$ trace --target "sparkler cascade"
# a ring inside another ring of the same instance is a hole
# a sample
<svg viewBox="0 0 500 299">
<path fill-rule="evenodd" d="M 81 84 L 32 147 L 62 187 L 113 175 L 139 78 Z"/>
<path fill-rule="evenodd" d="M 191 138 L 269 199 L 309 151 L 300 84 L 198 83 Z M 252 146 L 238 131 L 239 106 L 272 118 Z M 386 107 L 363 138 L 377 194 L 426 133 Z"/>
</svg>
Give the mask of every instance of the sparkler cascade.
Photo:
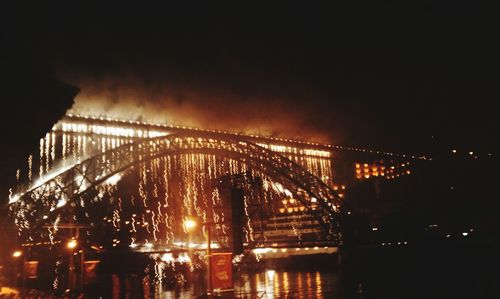
<svg viewBox="0 0 500 299">
<path fill-rule="evenodd" d="M 216 242 L 213 246 L 230 246 L 229 239 L 227 190 L 220 188 L 214 182 L 221 177 L 247 173 L 255 180 L 260 182 L 257 188 L 250 184 L 245 184 L 245 212 L 248 216 L 255 212 L 256 206 L 261 210 L 260 217 L 247 217 L 245 224 L 245 243 L 277 243 L 285 234 L 286 238 L 305 241 L 319 236 L 320 228 L 310 228 L 319 223 L 308 214 L 310 208 L 318 207 L 317 199 L 304 197 L 310 202 L 310 207 L 306 207 L 293 192 L 266 174 L 251 168 L 244 161 L 209 153 L 192 153 L 188 152 L 154 158 L 117 173 L 73 200 L 62 195 L 58 198 L 28 202 L 18 202 L 23 193 L 12 194 L 11 203 L 16 203 L 15 220 L 21 236 L 30 242 L 46 240 L 56 241 L 57 224 L 67 222 L 87 223 L 91 226 L 87 238 L 88 242 L 102 243 L 112 240 L 108 245 L 114 247 L 127 246 L 136 251 L 148 251 L 175 246 L 184 246 L 203 249 L 206 230 L 200 227 L 196 232 L 187 232 L 182 224 L 188 217 L 194 217 L 202 223 L 217 223 L 213 229 Z M 205 131 L 191 128 L 152 124 L 68 115 L 60 122 L 40 142 L 39 154 L 29 158 L 28 168 L 19 175 L 29 182 L 25 190 L 32 190 L 35 198 L 44 196 L 37 188 L 43 184 L 49 184 L 51 188 L 58 188 L 57 175 L 88 158 L 136 141 L 188 131 L 202 132 L 212 139 L 224 134 L 247 139 L 265 148 L 279 153 L 300 165 L 330 186 L 339 185 L 333 181 L 332 164 L 332 152 L 323 146 L 304 142 L 214 131 Z M 53 228 L 34 235 L 33 230 L 39 220 L 37 211 L 49 211 L 42 219 L 54 223 Z M 90 187 L 83 173 L 73 178 L 78 184 L 77 192 Z M 280 215 L 292 218 L 292 236 L 280 223 Z M 303 225 L 309 225 L 309 229 L 301 230 Z M 306 194 L 306 190 L 298 190 Z"/>
<path fill-rule="evenodd" d="M 243 189 L 243 242 L 246 248 L 258 248 L 253 253 L 258 261 L 263 255 L 259 250 L 281 247 L 303 246 L 328 250 L 338 245 L 340 238 L 337 218 L 340 204 L 351 183 L 380 175 L 388 178 L 410 173 L 407 162 L 396 165 L 384 164 L 382 160 L 374 164 L 360 163 L 353 164 L 355 171 L 351 181 L 341 181 L 333 166 L 339 150 L 375 153 L 371 150 L 286 139 L 134 121 L 123 121 L 97 117 L 67 115 L 40 141 L 39 152 L 28 156 L 26 169 L 17 170 L 18 189 L 13 188 L 10 197 L 11 208 L 19 234 L 25 245 L 42 244 L 52 246 L 63 244 L 67 236 L 61 228 L 68 223 L 78 223 L 88 227 L 79 241 L 82 247 L 128 250 L 148 254 L 154 264 L 154 280 L 160 281 L 181 263 L 192 271 L 203 267 L 203 253 L 206 248 L 207 229 L 211 230 L 211 248 L 228 250 L 232 247 L 231 206 L 231 189 L 236 184 Z M 58 261 L 53 284 L 54 289 L 62 287 Z M 183 273 L 174 271 L 178 281 L 184 281 Z M 376 152 L 392 157 L 396 154 Z M 237 255 L 233 263 L 242 259 Z"/>
</svg>

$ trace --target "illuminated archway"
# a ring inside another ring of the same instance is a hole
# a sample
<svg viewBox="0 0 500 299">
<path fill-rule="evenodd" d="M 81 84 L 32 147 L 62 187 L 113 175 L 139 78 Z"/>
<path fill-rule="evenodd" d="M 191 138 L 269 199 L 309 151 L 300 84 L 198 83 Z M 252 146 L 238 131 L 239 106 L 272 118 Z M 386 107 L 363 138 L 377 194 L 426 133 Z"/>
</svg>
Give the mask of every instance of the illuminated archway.
<svg viewBox="0 0 500 299">
<path fill-rule="evenodd" d="M 21 193 L 13 201 L 12 209 L 19 214 L 29 215 L 34 221 L 27 221 L 23 223 L 18 219 L 18 226 L 25 231 L 31 231 L 47 220 L 61 206 L 83 195 L 92 188 L 105 182 L 117 174 L 121 173 L 134 166 L 152 160 L 167 156 L 189 153 L 200 153 L 226 157 L 239 161 L 247 165 L 252 169 L 263 173 L 282 185 L 298 199 L 306 208 L 306 212 L 311 214 L 317 219 L 324 229 L 327 238 L 333 238 L 338 232 L 338 219 L 337 215 L 340 203 L 340 198 L 336 193 L 318 178 L 296 163 L 273 151 L 233 136 L 224 137 L 212 135 L 205 133 L 188 132 L 181 134 L 176 134 L 142 140 L 120 146 L 93 156 L 65 170 L 39 185 Z"/>
</svg>

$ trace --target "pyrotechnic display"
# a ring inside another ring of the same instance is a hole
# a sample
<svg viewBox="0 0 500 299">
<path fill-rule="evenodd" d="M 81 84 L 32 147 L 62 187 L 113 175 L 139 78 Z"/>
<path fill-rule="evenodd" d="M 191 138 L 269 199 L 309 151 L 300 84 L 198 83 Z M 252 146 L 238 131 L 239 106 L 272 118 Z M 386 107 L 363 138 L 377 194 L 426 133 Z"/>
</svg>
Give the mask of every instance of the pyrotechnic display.
<svg viewBox="0 0 500 299">
<path fill-rule="evenodd" d="M 295 141 L 153 124 L 68 115 L 40 140 L 39 155 L 30 155 L 25 168 L 18 177 L 20 189 L 12 193 L 9 203 L 21 238 L 27 247 L 36 244 L 57 244 L 67 238 L 67 232 L 59 228 L 69 223 L 87 225 L 82 242 L 91 247 L 127 247 L 132 251 L 150 253 L 153 259 L 161 252 L 165 252 L 157 262 L 161 264 L 169 263 L 168 252 L 181 249 L 206 250 L 207 229 L 211 230 L 212 237 L 211 248 L 224 248 L 229 251 L 234 247 L 231 228 L 231 199 L 229 193 L 236 183 L 243 191 L 243 226 L 243 243 L 244 247 L 334 246 L 340 241 L 334 215 L 338 211 L 341 195 L 331 189 L 336 184 L 332 172 L 331 147 Z M 181 254 L 176 261 L 191 264 L 191 259 L 187 254 Z M 200 222 L 199 228 L 186 220 L 192 218 Z M 156 273 L 156 279 L 162 279 L 161 273 Z M 202 223 L 212 223 L 209 228 Z"/>
<path fill-rule="evenodd" d="M 499 202 L 496 198 L 498 143 L 497 131 L 499 47 L 494 9 L 484 4 L 437 1 L 415 5 L 402 2 L 358 4 L 332 2 L 325 4 L 287 4 L 157 3 L 102 2 L 97 6 L 80 3 L 5 4 L 0 19 L 0 114 L 0 298 L 87 298 L 429 298 L 498 298 Z"/>
<path fill-rule="evenodd" d="M 135 227 L 135 221 L 139 221 L 152 235 L 148 236 L 150 241 L 158 241 L 158 222 L 163 223 L 167 229 L 174 223 L 178 224 L 188 216 L 197 216 L 204 222 L 210 221 L 217 222 L 213 217 L 224 217 L 224 211 L 219 216 L 212 211 L 215 205 L 222 205 L 218 189 L 214 187 L 219 179 L 247 173 L 252 181 L 258 179 L 262 189 L 296 202 L 295 213 L 300 208 L 304 212 L 305 206 L 299 207 L 300 201 L 292 199 L 299 197 L 304 201 L 310 202 L 311 192 L 319 192 L 334 184 L 329 149 L 314 149 L 315 145 L 261 137 L 266 143 L 254 143 L 245 139 L 260 139 L 256 136 L 245 136 L 223 132 L 215 132 L 142 123 L 113 121 L 96 118 L 78 117 L 70 115 L 54 126 L 53 130 L 40 140 L 40 151 L 35 164 L 31 155 L 24 171 L 19 172 L 27 175 L 27 183 L 10 197 L 10 203 L 14 204 L 24 197 L 33 199 L 21 204 L 40 204 L 46 208 L 37 208 L 38 219 L 48 218 L 53 211 L 66 206 L 69 199 L 87 192 L 89 188 L 96 188 L 97 196 L 89 199 L 91 203 L 103 200 L 118 206 L 127 203 L 127 210 L 135 206 L 147 213 L 136 217 L 143 218 L 147 216 L 148 220 L 121 219 Z M 287 174 L 280 167 L 280 163 L 291 168 L 286 171 L 305 171 L 296 175 L 313 181 L 301 183 L 316 183 L 318 190 L 306 191 L 297 183 L 292 183 L 293 176 L 286 178 Z M 130 194 L 131 184 L 136 184 L 136 191 L 126 199 L 117 194 L 113 194 L 123 177 L 134 177 L 124 186 Z M 20 209 L 17 220 L 21 228 L 31 228 L 20 214 L 35 216 L 34 210 Z M 269 176 L 285 176 L 283 183 L 299 193 L 294 194 Z M 177 228 L 167 233 L 162 233 L 162 241 L 173 242 L 172 235 Z M 121 218 L 118 209 L 106 219 Z M 78 169 L 70 182 L 67 174 L 74 168 Z M 266 205 L 281 201 L 262 198 Z M 338 208 L 338 203 L 324 202 L 333 209 Z M 77 207 L 86 208 L 83 197 Z M 274 145 L 285 142 L 293 145 Z M 328 194 L 333 201 L 336 194 Z M 276 151 L 280 156 L 273 156 Z"/>
<path fill-rule="evenodd" d="M 346 185 L 353 182 L 359 171 L 338 177 L 334 172 L 335 155 L 339 150 L 378 153 L 372 150 L 341 147 L 295 140 L 132 121 L 114 120 L 101 117 L 78 116 L 69 114 L 55 125 L 39 142 L 39 153 L 29 156 L 25 167 L 17 172 L 18 187 L 11 190 L 10 208 L 24 246 L 46 245 L 50 247 L 64 242 L 69 235 L 65 229 L 73 225 L 86 227 L 80 231 L 81 246 L 103 250 L 123 249 L 148 255 L 156 264 L 154 277 L 157 282 L 163 279 L 168 268 L 174 262 L 189 265 L 191 271 L 201 267 L 200 261 L 194 262 L 187 251 L 204 252 L 209 245 L 213 250 L 233 251 L 237 247 L 240 255 L 246 247 L 259 259 L 272 248 L 315 248 L 327 252 L 341 243 L 339 224 L 341 202 L 347 190 Z M 241 223 L 241 239 L 233 238 L 238 235 L 233 224 L 236 216 Z M 61 288 L 61 278 L 56 266 L 53 288 Z M 243 215 L 235 215 L 232 211 L 239 200 L 242 206 Z M 234 188 L 241 190 L 241 198 L 234 198 L 231 193 Z M 397 154 L 377 152 L 386 156 Z M 205 241 L 210 232 L 210 244 Z"/>
</svg>

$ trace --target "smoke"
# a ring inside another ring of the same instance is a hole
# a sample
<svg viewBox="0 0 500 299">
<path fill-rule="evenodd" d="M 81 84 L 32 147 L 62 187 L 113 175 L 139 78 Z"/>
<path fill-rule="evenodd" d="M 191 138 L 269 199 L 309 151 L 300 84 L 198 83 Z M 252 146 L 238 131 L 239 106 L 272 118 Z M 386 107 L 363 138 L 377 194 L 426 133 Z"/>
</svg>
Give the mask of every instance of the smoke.
<svg viewBox="0 0 500 299">
<path fill-rule="evenodd" d="M 296 96 L 274 90 L 262 90 L 237 87 L 230 85 L 226 87 L 216 84 L 212 85 L 181 82 L 170 82 L 166 80 L 146 80 L 135 75 L 115 75 L 111 77 L 77 78 L 73 83 L 80 87 L 81 93 L 76 97 L 74 106 L 68 112 L 74 114 L 106 117 L 127 120 L 136 120 L 155 123 L 161 123 L 259 135 L 306 140 L 315 142 L 332 143 L 331 133 L 318 122 L 317 108 L 310 109 L 315 104 L 300 98 L 311 96 L 301 90 Z"/>
</svg>

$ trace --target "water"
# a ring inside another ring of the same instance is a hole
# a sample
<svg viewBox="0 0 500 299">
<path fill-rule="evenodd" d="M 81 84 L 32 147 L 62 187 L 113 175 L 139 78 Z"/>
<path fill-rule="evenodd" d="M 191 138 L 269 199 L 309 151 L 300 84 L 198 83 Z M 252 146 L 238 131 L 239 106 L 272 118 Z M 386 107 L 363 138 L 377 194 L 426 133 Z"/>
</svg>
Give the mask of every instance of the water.
<svg viewBox="0 0 500 299">
<path fill-rule="evenodd" d="M 281 270 L 265 269 L 265 270 L 253 273 L 246 273 L 235 279 L 234 285 L 235 289 L 234 293 L 225 296 L 231 298 L 336 298 L 341 299 L 345 298 L 342 293 L 340 278 L 340 273 L 336 271 L 285 271 Z M 200 295 L 203 290 L 197 285 L 187 285 L 183 288 L 165 289 L 157 285 L 156 294 L 152 298 L 195 298 Z"/>
<path fill-rule="evenodd" d="M 454 243 L 449 245 L 435 244 L 425 244 L 421 246 L 411 246 L 388 248 L 369 248 L 365 250 L 357 250 L 343 257 L 343 267 L 330 266 L 326 261 L 315 260 L 311 257 L 300 262 L 291 259 L 277 263 L 270 263 L 257 271 L 235 272 L 234 293 L 226 298 L 315 298 L 352 299 L 447 298 L 477 299 L 482 298 L 500 298 L 500 260 L 498 246 L 472 243 Z M 152 293 L 152 298 L 195 298 L 202 294 L 205 287 L 202 276 L 200 282 L 168 289 L 164 288 Z"/>
<path fill-rule="evenodd" d="M 500 298 L 500 265 L 499 246 L 470 243 L 454 243 L 449 246 L 434 244 L 425 244 L 426 246 L 383 247 L 352 250 L 342 256 L 342 266 L 336 265 L 331 257 L 319 259 L 309 256 L 300 260 L 289 258 L 283 260 L 258 264 L 250 262 L 247 267 L 234 267 L 234 293 L 225 295 L 224 298 L 323 298 L 346 299 L 453 298 L 475 299 L 482 298 Z M 162 280 L 163 284 L 152 283 L 151 275 L 146 276 L 141 272 L 104 275 L 96 280 L 97 284 L 86 289 L 87 298 L 197 298 L 206 292 L 206 283 L 205 271 L 201 270 L 190 272 L 188 268 L 182 269 L 178 266 L 176 272 Z"/>
</svg>

